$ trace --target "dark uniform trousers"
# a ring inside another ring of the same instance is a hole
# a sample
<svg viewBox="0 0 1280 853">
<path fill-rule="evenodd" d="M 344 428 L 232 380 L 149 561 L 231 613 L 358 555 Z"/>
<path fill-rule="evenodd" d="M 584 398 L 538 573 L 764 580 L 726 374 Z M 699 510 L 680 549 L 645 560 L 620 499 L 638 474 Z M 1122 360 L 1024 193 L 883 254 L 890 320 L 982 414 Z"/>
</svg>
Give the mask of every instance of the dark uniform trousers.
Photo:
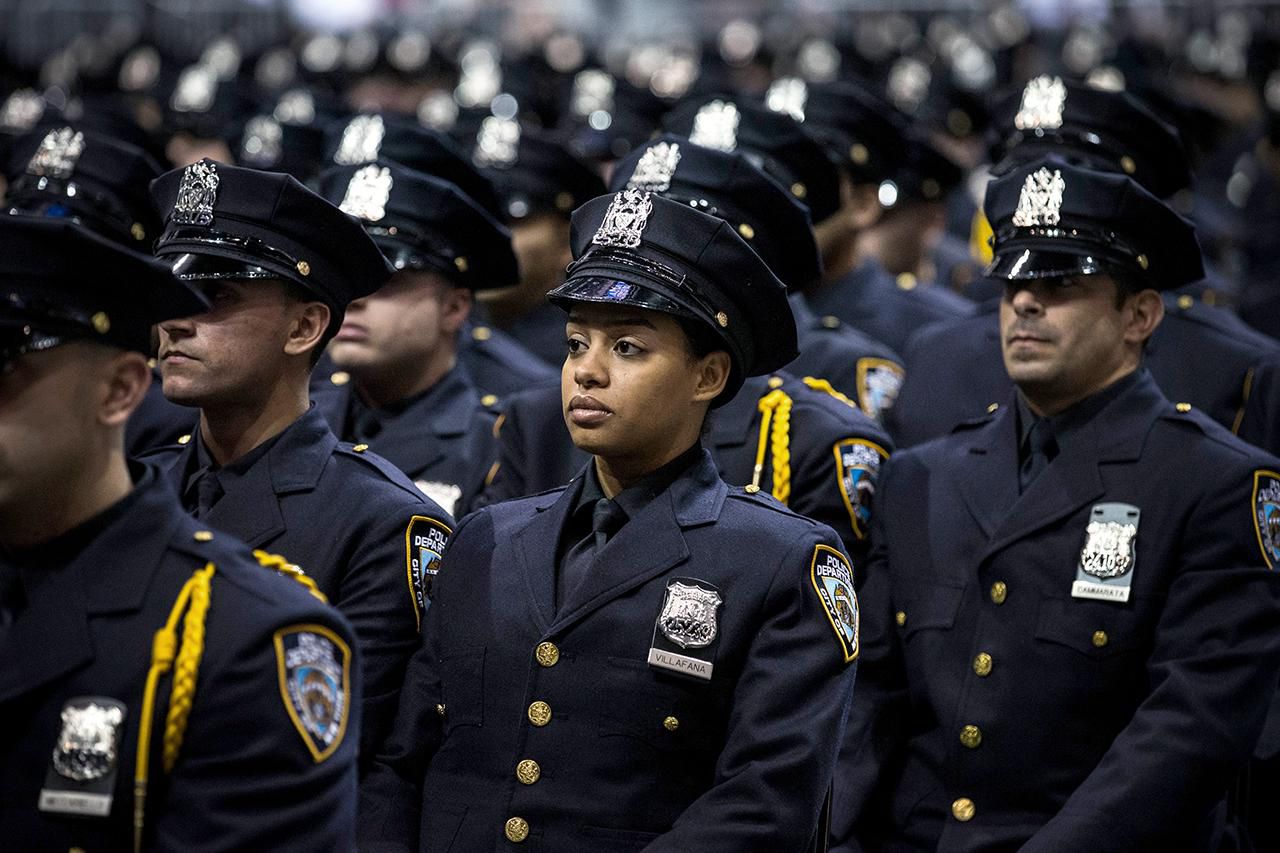
<svg viewBox="0 0 1280 853">
<path fill-rule="evenodd" d="M 424 609 L 425 591 L 418 582 L 425 579 L 413 568 L 420 558 L 411 534 L 426 527 L 449 532 L 453 520 L 387 461 L 338 441 L 314 407 L 282 432 L 267 453 L 230 487 L 202 521 L 258 548 L 279 554 L 302 568 L 355 628 L 365 665 L 364 725 L 361 735 L 361 762 L 364 767 L 391 725 L 406 663 L 418 645 L 420 610 Z M 196 438 L 184 446 L 163 449 L 146 457 L 160 465 L 173 486 L 182 490 L 189 474 L 197 469 L 195 445 Z"/>
<path fill-rule="evenodd" d="M 1250 329 L 1226 310 L 1191 301 L 1190 295 L 1165 294 L 1166 316 L 1149 342 L 1144 361 L 1162 391 L 1171 401 L 1188 403 L 1245 440 L 1274 454 L 1280 453 L 1280 389 L 1276 378 L 1280 368 L 1280 343 Z M 929 327 L 914 338 L 905 353 L 908 376 L 886 422 L 898 445 L 906 447 L 946 434 L 958 423 L 981 415 L 990 403 L 1004 399 L 1012 387 L 1001 354 L 996 303 L 987 303 L 977 316 Z"/>
<path fill-rule="evenodd" d="M 929 324 L 972 314 L 975 306 L 967 300 L 941 287 L 914 285 L 914 279 L 903 279 L 902 286 L 877 262 L 868 260 L 840 279 L 823 285 L 805 297 L 815 314 L 834 316 L 899 353 L 904 353 L 909 338 L 915 331 Z"/>
<path fill-rule="evenodd" d="M 510 837 L 530 851 L 669 851 L 798 853 L 808 849 L 831 774 L 854 674 L 811 579 L 813 560 L 835 554 L 840 542 L 831 530 L 720 481 L 707 455 L 625 524 L 599 553 L 582 584 L 556 610 L 556 545 L 578 494 L 576 486 L 489 507 L 464 519 L 443 560 L 438 591 L 424 623 L 424 647 L 410 665 L 394 735 L 361 792 L 361 849 L 466 853 L 514 849 Z M 668 585 L 679 578 L 718 590 L 717 632 L 712 646 L 685 652 L 713 662 L 711 680 L 698 680 L 647 664 Z"/>
<path fill-rule="evenodd" d="M 1053 462 L 1019 496 L 1016 417 L 1013 402 L 937 441 L 897 453 L 887 467 L 877 499 L 873 551 L 860 592 L 865 610 L 862 668 L 835 785 L 835 851 L 1213 851 L 1214 811 L 1253 750 L 1280 671 L 1280 577 L 1267 570 L 1253 518 L 1255 471 L 1277 463 L 1195 412 L 1179 412 L 1144 375 L 1065 442 Z M 1128 602 L 1072 597 L 1093 508 L 1107 503 L 1129 504 L 1139 511 Z"/>
<path fill-rule="evenodd" d="M 311 398 L 335 434 L 345 441 L 367 442 L 370 450 L 396 466 L 425 494 L 452 515 L 479 491 L 497 450 L 493 430 L 497 413 L 483 405 L 479 394 L 461 369 L 454 367 L 427 392 L 393 415 L 379 416 L 379 430 L 372 437 L 345 431 L 354 388 L 350 375 L 329 364 L 329 370 L 317 368 L 311 386 Z"/>
<path fill-rule="evenodd" d="M 4 848 L 16 851 L 132 851 L 135 761 L 154 634 L 163 626 L 185 582 L 210 562 L 214 567 L 193 705 L 175 766 L 166 774 L 160 761 L 172 677 L 161 678 L 155 713 L 143 849 L 197 851 L 294 850 L 347 851 L 354 842 L 360 679 L 350 627 L 337 610 L 322 603 L 297 582 L 259 565 L 244 545 L 223 534 L 212 536 L 183 512 L 169 486 L 152 470 L 141 477 L 133 503 L 63 568 L 25 575 L 27 606 L 0 635 L 0 830 Z M 111 698 L 126 706 L 116 753 L 112 807 L 107 817 L 66 816 L 39 811 L 37 806 L 62 724 L 60 715 L 68 700 L 85 696 Z M 273 638 L 292 627 L 322 628 L 351 650 L 345 728 L 327 758 L 317 762 L 290 716 Z"/>
<path fill-rule="evenodd" d="M 737 487 L 752 483 L 763 417 L 758 404 L 773 391 L 780 390 L 791 402 L 785 478 L 789 484 L 788 506 L 797 513 L 829 525 L 838 532 L 855 561 L 865 554 L 875 484 L 881 462 L 893 449 L 886 431 L 855 407 L 784 373 L 769 377 L 750 377 L 733 400 L 711 414 L 710 432 L 704 442 L 724 479 Z M 498 434 L 499 458 L 496 473 L 481 498 L 480 505 L 529 495 L 566 484 L 591 457 L 573 445 L 562 415 L 559 388 L 547 388 L 516 396 L 507 405 Z M 769 440 L 767 444 L 759 486 L 765 494 L 774 493 L 774 485 L 784 474 Z"/>
</svg>

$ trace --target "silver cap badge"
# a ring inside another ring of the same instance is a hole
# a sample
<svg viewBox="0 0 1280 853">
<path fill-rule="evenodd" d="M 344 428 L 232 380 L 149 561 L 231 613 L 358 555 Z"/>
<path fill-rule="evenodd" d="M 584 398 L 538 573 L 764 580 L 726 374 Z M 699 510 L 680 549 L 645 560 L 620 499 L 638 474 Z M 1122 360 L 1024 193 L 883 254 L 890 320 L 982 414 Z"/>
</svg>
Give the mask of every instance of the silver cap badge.
<svg viewBox="0 0 1280 853">
<path fill-rule="evenodd" d="M 634 249 L 640 246 L 642 236 L 653 208 L 652 200 L 649 193 L 638 189 L 626 189 L 616 194 L 607 211 L 601 225 L 592 239 L 593 244 L 607 247 L 630 248 Z"/>
<path fill-rule="evenodd" d="M 806 82 L 802 79 L 797 77 L 784 77 L 777 80 L 770 86 L 766 94 L 766 106 L 773 111 L 790 115 L 798 121 L 803 122 L 805 118 L 805 108 L 807 103 L 808 91 Z"/>
<path fill-rule="evenodd" d="M 182 72 L 170 100 L 170 107 L 177 112 L 206 113 L 213 105 L 219 80 L 217 71 L 210 66 L 198 64 L 189 67 Z"/>
<path fill-rule="evenodd" d="M 314 96 L 306 89 L 293 89 L 282 94 L 273 111 L 273 116 L 277 121 L 288 124 L 308 125 L 314 122 L 316 113 L 315 108 Z"/>
<path fill-rule="evenodd" d="M 76 131 L 69 127 L 63 127 L 48 132 L 42 140 L 36 152 L 29 162 L 26 170 L 29 175 L 59 179 L 65 179 L 71 176 L 84 147 L 84 136 L 82 132 Z"/>
<path fill-rule="evenodd" d="M 360 169 L 350 179 L 344 198 L 340 205 L 340 209 L 353 216 L 371 222 L 377 222 L 385 216 L 385 209 L 393 183 L 393 179 L 388 168 L 375 166 L 371 164 Z"/>
<path fill-rule="evenodd" d="M 650 146 L 639 160 L 625 188 L 660 193 L 668 190 L 681 156 L 678 144 L 662 142 Z"/>
<path fill-rule="evenodd" d="M 172 221 L 179 224 L 207 226 L 213 222 L 213 215 L 220 180 L 214 161 L 200 161 L 187 167 L 183 173 L 171 217 Z"/>
<path fill-rule="evenodd" d="M 574 78 L 571 99 L 571 109 L 575 115 L 585 117 L 596 111 L 612 112 L 614 108 L 614 99 L 616 84 L 614 80 L 607 72 L 597 69 L 587 69 L 577 73 Z"/>
<path fill-rule="evenodd" d="M 894 63 L 890 71 L 886 87 L 889 97 L 898 108 L 909 113 L 914 113 L 927 98 L 932 81 L 932 72 L 924 62 L 914 57 L 903 57 Z"/>
<path fill-rule="evenodd" d="M 515 120 L 490 116 L 484 119 L 478 132 L 473 160 L 479 167 L 508 168 L 516 162 L 521 134 L 520 124 Z"/>
<path fill-rule="evenodd" d="M 1023 91 L 1019 109 L 1014 119 L 1015 127 L 1020 130 L 1049 130 L 1061 128 L 1067 91 L 1061 78 L 1042 75 L 1029 81 Z"/>
<path fill-rule="evenodd" d="M 1021 190 L 1018 204 L 1012 219 L 1012 224 L 1019 227 L 1048 226 L 1058 225 L 1060 219 L 1060 213 L 1065 187 L 1065 182 L 1059 170 L 1050 171 L 1043 167 L 1027 177 Z"/>
<path fill-rule="evenodd" d="M 727 152 L 733 152 L 737 146 L 737 133 L 741 117 L 736 104 L 715 100 L 700 108 L 695 116 L 690 141 L 698 145 Z"/>
<path fill-rule="evenodd" d="M 724 599 L 714 590 L 707 590 L 695 585 L 673 582 L 667 587 L 667 594 L 657 623 L 664 636 L 682 648 L 702 648 L 711 644 L 718 634 L 717 609 Z"/>
<path fill-rule="evenodd" d="M 339 165 L 355 165 L 370 162 L 378 158 L 385 131 L 383 119 L 378 115 L 360 115 L 352 119 L 344 129 L 339 147 L 334 156 L 334 162 Z"/>
<path fill-rule="evenodd" d="M 279 164 L 283 151 L 283 132 L 279 123 L 274 118 L 266 116 L 258 116 L 249 120 L 246 124 L 240 153 L 243 164 L 255 168 L 267 168 Z"/>
<path fill-rule="evenodd" d="M 55 744 L 52 759 L 53 766 L 60 775 L 78 782 L 86 782 L 102 778 L 115 767 L 120 727 L 124 718 L 123 705 L 106 706 L 90 702 L 79 706 L 68 703 L 61 712 L 62 727 Z"/>
<path fill-rule="evenodd" d="M 44 113 L 45 105 L 43 98 L 32 89 L 22 89 L 9 96 L 0 110 L 0 126 L 13 130 L 27 130 L 34 126 Z"/>
</svg>

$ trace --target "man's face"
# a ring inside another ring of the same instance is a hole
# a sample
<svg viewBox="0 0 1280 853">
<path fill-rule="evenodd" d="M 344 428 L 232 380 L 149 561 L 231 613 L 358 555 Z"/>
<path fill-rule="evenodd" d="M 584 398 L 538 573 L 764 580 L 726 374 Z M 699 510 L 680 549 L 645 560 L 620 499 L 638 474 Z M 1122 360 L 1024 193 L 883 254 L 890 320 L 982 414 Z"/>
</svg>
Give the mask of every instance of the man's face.
<svg viewBox="0 0 1280 853">
<path fill-rule="evenodd" d="M 614 460 L 623 460 L 639 470 L 651 470 L 673 453 L 683 452 L 683 437 L 696 438 L 707 404 L 694 401 L 699 375 L 698 361 L 693 358 L 685 333 L 676 320 L 665 314 L 626 306 L 580 305 L 573 308 L 566 327 L 568 353 L 562 368 L 562 403 L 565 420 L 575 445 L 587 452 Z"/>
<path fill-rule="evenodd" d="M 1132 359 L 1134 350 L 1126 342 L 1126 332 L 1131 322 L 1130 298 L 1117 308 L 1117 285 L 1110 276 L 1099 274 L 1040 280 L 1007 282 L 1000 307 L 1001 339 L 1004 361 L 1009 376 L 1033 401 L 1041 399 L 1073 402 L 1105 387 L 1123 374 L 1127 361 Z"/>
<path fill-rule="evenodd" d="M 260 396 L 277 382 L 286 359 L 284 348 L 302 303 L 291 295 L 283 282 L 276 280 L 219 280 L 205 283 L 202 288 L 212 307 L 204 314 L 161 322 L 159 329 L 159 359 L 164 395 L 173 402 L 188 406 L 241 405 Z"/>
<path fill-rule="evenodd" d="M 352 302 L 348 308 L 341 328 L 330 346 L 329 353 L 335 364 L 356 374 L 394 369 L 412 369 L 426 364 L 437 353 L 443 342 L 449 343 L 466 317 L 470 302 L 468 291 L 456 292 L 451 283 L 435 273 L 405 270 L 395 274 L 387 284 L 371 295 Z"/>
</svg>

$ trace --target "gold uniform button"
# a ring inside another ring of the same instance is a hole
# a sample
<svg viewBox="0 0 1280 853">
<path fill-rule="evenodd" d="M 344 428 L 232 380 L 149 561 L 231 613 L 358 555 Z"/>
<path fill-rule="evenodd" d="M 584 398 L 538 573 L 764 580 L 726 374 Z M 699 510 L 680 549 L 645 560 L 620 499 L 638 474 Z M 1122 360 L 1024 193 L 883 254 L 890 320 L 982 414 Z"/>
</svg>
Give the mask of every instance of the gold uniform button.
<svg viewBox="0 0 1280 853">
<path fill-rule="evenodd" d="M 194 532 L 193 539 L 198 542 L 208 542 L 214 540 L 214 535 L 211 531 L 205 530 L 201 530 Z"/>
<path fill-rule="evenodd" d="M 971 799 L 962 797 L 953 801 L 951 809 L 953 817 L 960 822 L 968 822 L 975 816 L 976 810 L 975 805 Z"/>
<path fill-rule="evenodd" d="M 901 627 L 905 626 L 906 621 L 907 617 L 905 611 L 898 611 L 895 615 L 895 621 L 898 626 Z"/>
<path fill-rule="evenodd" d="M 760 486 L 753 484 L 748 484 L 744 487 L 744 491 L 749 494 L 757 494 L 760 490 Z"/>
<path fill-rule="evenodd" d="M 180 445 L 185 445 L 189 443 L 192 438 L 192 434 L 184 434 L 177 439 L 177 443 Z"/>
<path fill-rule="evenodd" d="M 998 605 L 1002 605 L 1007 600 L 1007 586 L 1005 582 L 1001 581 L 996 581 L 992 586 L 990 592 L 991 600 Z"/>
<path fill-rule="evenodd" d="M 1108 644 L 1109 640 L 1108 634 L 1105 631 L 1099 630 L 1093 633 L 1092 638 L 1093 645 L 1097 648 L 1103 648 Z"/>
<path fill-rule="evenodd" d="M 369 449 L 369 445 L 362 443 L 361 444 L 357 444 L 352 447 L 353 452 L 359 453 L 363 453 Z"/>
<path fill-rule="evenodd" d="M 970 749 L 975 749 L 982 743 L 982 732 L 977 726 L 971 725 L 967 725 L 962 728 L 960 735 L 960 741 L 963 746 Z"/>
<path fill-rule="evenodd" d="M 519 762 L 516 769 L 516 777 L 523 785 L 532 785 L 540 779 L 540 767 L 537 762 L 531 759 L 526 759 Z"/>
<path fill-rule="evenodd" d="M 1183 310 L 1187 310 L 1193 307 L 1195 301 L 1192 296 L 1184 294 L 1178 297 L 1177 302 L 1178 307 Z"/>
<path fill-rule="evenodd" d="M 533 725 L 537 727 L 542 727 L 547 725 L 550 721 L 552 717 L 551 707 L 546 702 L 538 700 L 532 703 L 529 707 L 527 712 L 528 718 Z"/>
<path fill-rule="evenodd" d="M 896 279 L 896 284 L 901 290 L 908 291 L 914 290 L 918 286 L 918 281 L 915 275 L 909 272 L 903 272 L 898 275 Z"/>
<path fill-rule="evenodd" d="M 1136 171 L 1137 165 L 1134 159 L 1128 155 L 1123 155 L 1120 161 L 1120 164 L 1124 172 L 1129 175 L 1133 175 Z"/>
<path fill-rule="evenodd" d="M 1188 403 L 1184 402 L 1180 402 L 1176 404 L 1175 409 L 1180 413 L 1187 413 L 1191 411 L 1192 405 Z"/>
<path fill-rule="evenodd" d="M 752 240 L 755 235 L 755 229 L 749 224 L 743 223 L 738 226 L 738 230 L 742 237 L 748 240 Z"/>
<path fill-rule="evenodd" d="M 773 376 L 768 381 L 768 387 L 771 389 L 776 389 L 782 387 L 785 381 L 781 377 Z"/>
<path fill-rule="evenodd" d="M 989 414 L 996 412 L 999 408 L 1000 404 L 996 402 L 991 402 L 986 408 L 986 412 Z"/>
<path fill-rule="evenodd" d="M 499 398 L 494 394 L 485 394 L 480 401 L 484 407 L 492 407 L 497 403 Z"/>
<path fill-rule="evenodd" d="M 490 339 L 492 332 L 490 328 L 483 326 L 478 326 L 473 328 L 472 333 L 473 340 L 478 341 L 485 341 Z"/>
<path fill-rule="evenodd" d="M 435 709 L 437 714 L 442 717 L 446 714 L 446 704 L 436 704 Z"/>
<path fill-rule="evenodd" d="M 838 317 L 831 315 L 827 315 L 821 318 L 821 323 L 825 329 L 836 329 L 840 327 L 841 322 Z"/>
<path fill-rule="evenodd" d="M 342 386 L 348 384 L 351 378 L 349 373 L 345 371 L 337 371 L 330 375 L 330 383 L 336 386 Z"/>
<path fill-rule="evenodd" d="M 558 648 L 553 642 L 542 642 L 536 647 L 535 654 L 536 659 L 539 664 L 544 667 L 551 667 L 556 665 L 560 658 L 560 653 Z"/>
<path fill-rule="evenodd" d="M 986 677 L 991 673 L 993 665 L 993 659 L 991 655 L 985 652 L 981 652 L 973 659 L 973 671 L 980 677 Z"/>
<path fill-rule="evenodd" d="M 512 817 L 507 820 L 504 829 L 505 838 L 514 843 L 520 843 L 526 840 L 529 834 L 529 824 L 525 819 L 518 817 Z"/>
<path fill-rule="evenodd" d="M 669 732 L 673 732 L 677 731 L 680 725 L 679 719 L 673 716 L 668 716 L 664 719 L 663 724 L 664 728 Z"/>
</svg>

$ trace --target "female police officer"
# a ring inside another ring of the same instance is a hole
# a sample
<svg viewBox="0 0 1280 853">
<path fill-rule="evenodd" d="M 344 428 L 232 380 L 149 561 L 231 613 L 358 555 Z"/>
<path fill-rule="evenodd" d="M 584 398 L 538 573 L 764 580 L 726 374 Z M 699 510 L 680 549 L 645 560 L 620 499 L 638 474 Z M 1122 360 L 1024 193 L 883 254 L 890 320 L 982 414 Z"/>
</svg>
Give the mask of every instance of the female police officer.
<svg viewBox="0 0 1280 853">
<path fill-rule="evenodd" d="M 731 398 L 745 376 L 772 371 L 794 356 L 795 334 L 783 287 L 726 222 L 634 188 L 586 203 L 573 217 L 574 266 L 550 299 L 568 311 L 568 354 L 561 373 L 565 418 L 575 443 L 595 457 L 568 487 L 482 510 L 461 523 L 442 564 L 436 598 L 424 622 L 424 647 L 411 663 L 394 735 L 361 796 L 361 842 L 378 849 L 467 850 L 522 848 L 542 850 L 800 851 L 812 840 L 850 690 L 857 651 L 857 608 L 850 565 L 831 529 L 795 515 L 764 495 L 723 484 L 699 440 L 708 409 Z"/>
</svg>

